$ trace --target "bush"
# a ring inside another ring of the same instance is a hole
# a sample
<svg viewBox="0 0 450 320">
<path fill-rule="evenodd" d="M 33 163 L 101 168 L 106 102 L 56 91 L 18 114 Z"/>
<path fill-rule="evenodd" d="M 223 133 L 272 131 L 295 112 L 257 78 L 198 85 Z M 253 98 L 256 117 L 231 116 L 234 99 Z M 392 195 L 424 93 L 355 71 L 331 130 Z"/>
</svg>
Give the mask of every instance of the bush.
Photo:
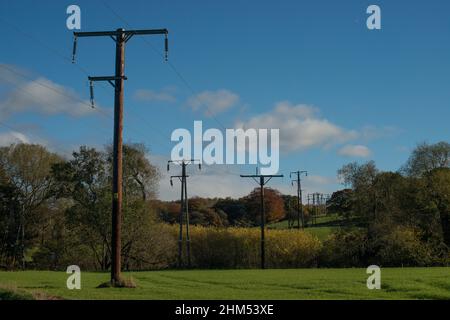
<svg viewBox="0 0 450 320">
<path fill-rule="evenodd" d="M 332 234 L 324 241 L 320 255 L 320 265 L 326 267 L 363 267 L 367 266 L 366 257 L 368 240 L 365 231 L 359 230 L 346 231 L 342 230 Z"/>
<path fill-rule="evenodd" d="M 437 262 L 437 258 L 429 244 L 420 240 L 420 233 L 415 229 L 401 226 L 395 228 L 390 232 L 380 238 L 380 248 L 377 255 L 378 265 L 389 266 L 428 266 Z"/>
<path fill-rule="evenodd" d="M 124 261 L 123 265 L 126 270 L 142 270 L 165 269 L 174 266 L 176 262 L 177 252 L 177 241 L 171 234 L 171 226 L 163 223 L 157 223 L 149 226 L 137 237 L 132 247 L 129 251 L 123 252 L 123 257 Z"/>
<path fill-rule="evenodd" d="M 414 228 L 402 226 L 397 226 L 391 228 L 385 227 L 383 231 L 379 231 L 376 238 L 369 238 L 367 231 L 362 229 L 350 231 L 346 231 L 342 230 L 329 236 L 323 244 L 322 250 L 320 256 L 320 266 L 329 267 L 366 267 L 372 264 L 391 267 L 417 267 L 426 266 L 445 265 L 445 260 L 447 256 L 447 250 L 431 243 L 423 241 L 418 230 Z"/>
<path fill-rule="evenodd" d="M 197 226 L 190 229 L 191 240 L 192 266 L 198 268 L 256 268 L 260 266 L 260 229 L 256 228 L 221 228 L 201 227 Z M 309 267 L 317 265 L 317 260 L 321 245 L 319 240 L 312 235 L 302 232 L 291 230 L 271 230 L 266 233 L 266 266 L 270 268 L 286 268 Z"/>
<path fill-rule="evenodd" d="M 314 236 L 308 233 L 296 230 L 272 230 L 268 233 L 266 242 L 267 246 L 267 257 L 268 267 L 273 268 L 294 268 L 317 267 L 319 254 L 322 246 L 320 241 Z"/>
</svg>

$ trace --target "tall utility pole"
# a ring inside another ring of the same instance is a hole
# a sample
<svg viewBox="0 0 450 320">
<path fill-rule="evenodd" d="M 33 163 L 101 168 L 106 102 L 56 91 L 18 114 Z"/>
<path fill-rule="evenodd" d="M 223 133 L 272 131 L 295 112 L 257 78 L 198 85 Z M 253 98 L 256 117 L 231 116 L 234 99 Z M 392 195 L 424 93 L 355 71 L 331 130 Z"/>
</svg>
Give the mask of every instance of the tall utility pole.
<svg viewBox="0 0 450 320">
<path fill-rule="evenodd" d="M 296 182 L 297 188 L 297 221 L 298 229 L 300 229 L 300 219 L 301 221 L 301 227 L 304 228 L 305 224 L 304 216 L 303 211 L 302 197 L 301 180 L 301 175 L 304 174 L 307 176 L 307 171 L 296 171 L 290 173 L 290 178 L 292 178 L 292 175 L 296 175 L 296 179 L 291 182 L 291 183 Z"/>
<path fill-rule="evenodd" d="M 201 170 L 201 164 L 200 160 L 193 159 L 189 160 L 172 160 L 168 161 L 167 167 L 167 171 L 171 170 L 170 169 L 170 163 L 175 163 L 180 165 L 182 169 L 182 175 L 170 176 L 170 182 L 173 187 L 173 178 L 178 178 L 181 183 L 181 200 L 180 205 L 179 228 L 178 251 L 178 265 L 181 269 L 182 265 L 182 253 L 183 231 L 183 221 L 185 218 L 186 224 L 186 242 L 187 264 L 190 269 L 191 265 L 191 247 L 190 243 L 189 222 L 189 213 L 187 191 L 187 177 L 190 177 L 186 173 L 186 167 L 190 164 L 194 164 L 198 163 L 199 170 Z"/>
<path fill-rule="evenodd" d="M 168 29 L 140 30 L 130 30 L 118 29 L 114 31 L 86 32 L 74 32 L 73 63 L 75 60 L 77 37 L 101 37 L 105 36 L 110 37 L 116 42 L 115 59 L 115 76 L 111 77 L 89 77 L 91 84 L 91 101 L 93 104 L 93 98 L 92 81 L 107 81 L 112 84 L 115 90 L 114 103 L 114 127 L 113 150 L 113 174 L 112 197 L 112 227 L 111 282 L 112 286 L 121 284 L 121 233 L 122 211 L 122 164 L 123 160 L 122 155 L 123 108 L 124 82 L 126 78 L 124 74 L 125 64 L 125 45 L 128 40 L 135 35 L 165 35 L 165 52 L 167 61 L 168 43 Z"/>
<path fill-rule="evenodd" d="M 260 251 L 261 259 L 261 269 L 265 269 L 265 215 L 264 192 L 264 185 L 268 183 L 272 178 L 277 177 L 283 177 L 283 175 L 264 175 L 257 174 L 253 175 L 240 175 L 240 177 L 245 178 L 252 178 L 255 182 L 259 184 L 260 188 L 260 193 L 261 227 L 261 253 Z M 259 181 L 256 179 L 259 178 Z"/>
</svg>

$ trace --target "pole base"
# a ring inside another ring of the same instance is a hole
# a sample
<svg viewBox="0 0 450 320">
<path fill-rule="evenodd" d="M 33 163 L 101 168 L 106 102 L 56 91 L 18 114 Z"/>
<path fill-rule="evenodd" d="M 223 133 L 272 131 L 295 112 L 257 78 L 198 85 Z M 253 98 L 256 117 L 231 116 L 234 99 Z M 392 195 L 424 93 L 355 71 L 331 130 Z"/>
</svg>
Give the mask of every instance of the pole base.
<svg viewBox="0 0 450 320">
<path fill-rule="evenodd" d="M 103 283 L 96 287 L 99 288 L 136 288 L 137 286 L 136 282 L 135 281 L 132 277 L 129 278 L 117 280 L 113 280 L 106 282 Z"/>
</svg>

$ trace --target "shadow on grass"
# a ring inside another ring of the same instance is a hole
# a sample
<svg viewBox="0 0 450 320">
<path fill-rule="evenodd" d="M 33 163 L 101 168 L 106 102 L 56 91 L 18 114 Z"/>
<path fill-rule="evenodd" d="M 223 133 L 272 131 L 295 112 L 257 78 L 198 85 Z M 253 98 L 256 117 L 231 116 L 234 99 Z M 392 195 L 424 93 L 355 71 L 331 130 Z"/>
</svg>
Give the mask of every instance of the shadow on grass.
<svg viewBox="0 0 450 320">
<path fill-rule="evenodd" d="M 26 292 L 17 290 L 17 288 L 12 287 L 8 288 L 4 287 L 0 287 L 0 300 L 35 300 L 35 299 L 31 293 Z"/>
</svg>

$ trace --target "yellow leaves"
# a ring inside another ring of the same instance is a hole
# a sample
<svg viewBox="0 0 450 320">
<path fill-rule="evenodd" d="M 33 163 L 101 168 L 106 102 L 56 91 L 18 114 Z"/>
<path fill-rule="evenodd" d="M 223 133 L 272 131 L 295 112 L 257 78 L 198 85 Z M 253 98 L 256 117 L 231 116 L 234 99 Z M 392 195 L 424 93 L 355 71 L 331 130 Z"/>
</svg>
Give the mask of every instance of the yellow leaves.
<svg viewBox="0 0 450 320">
<path fill-rule="evenodd" d="M 191 249 L 194 266 L 201 268 L 255 268 L 259 266 L 260 262 L 260 242 L 261 232 L 259 228 L 220 228 L 197 226 L 191 226 L 190 230 L 191 242 Z M 294 230 L 266 230 L 266 255 L 267 267 L 272 268 L 286 268 L 307 267 L 316 266 L 321 246 L 320 241 L 314 236 L 302 231 Z M 173 234 L 177 234 L 178 226 L 173 226 Z"/>
</svg>

